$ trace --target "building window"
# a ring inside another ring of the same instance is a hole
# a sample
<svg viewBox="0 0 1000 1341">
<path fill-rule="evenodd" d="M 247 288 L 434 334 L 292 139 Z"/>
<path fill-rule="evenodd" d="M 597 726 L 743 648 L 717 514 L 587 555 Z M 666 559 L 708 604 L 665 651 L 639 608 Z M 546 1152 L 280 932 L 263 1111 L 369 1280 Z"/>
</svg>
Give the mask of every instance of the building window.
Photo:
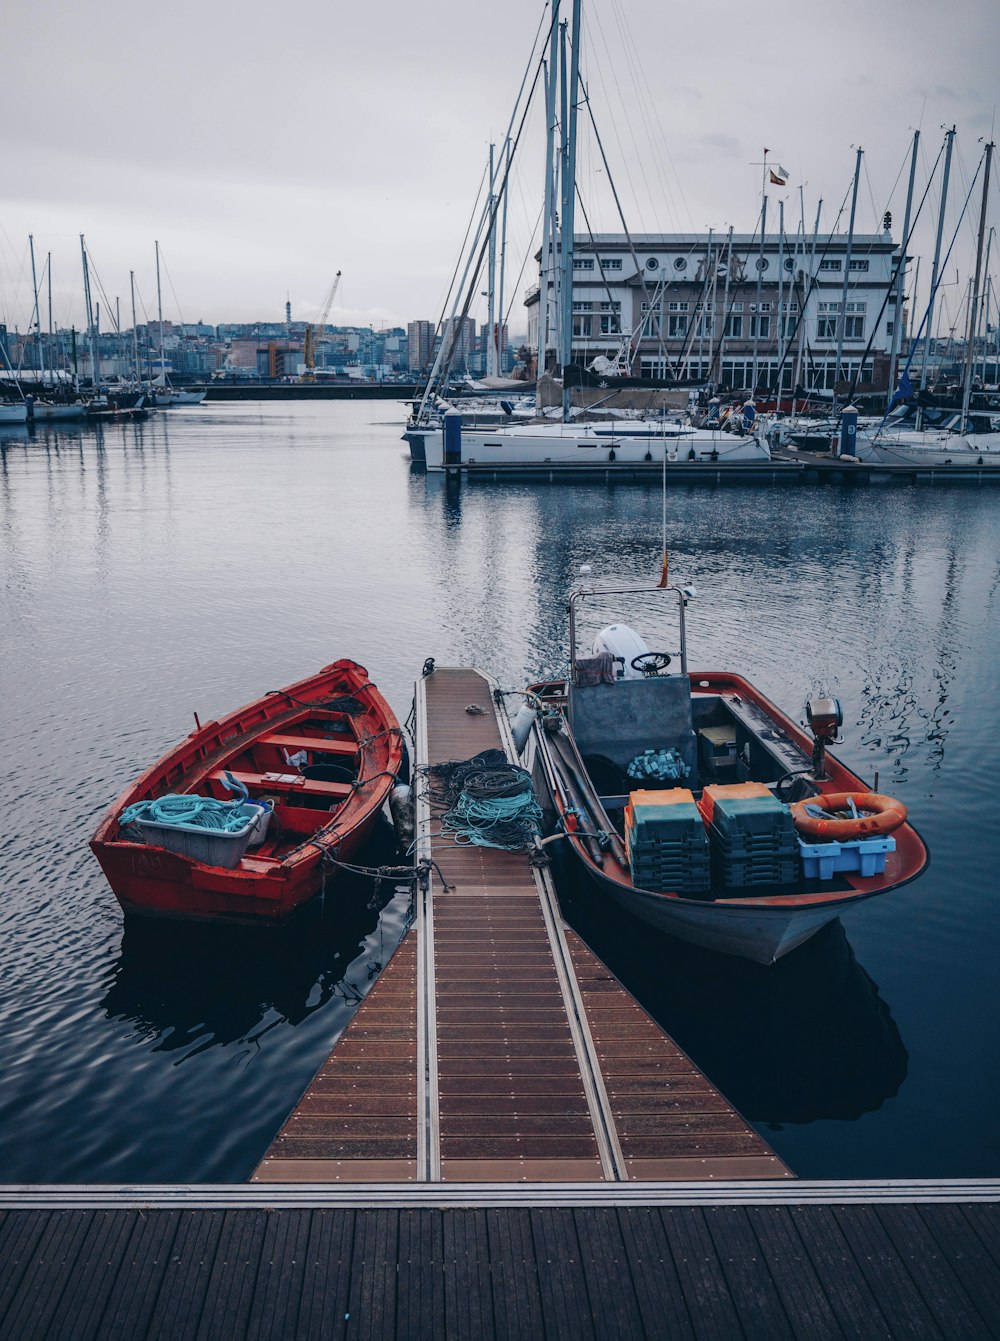
<svg viewBox="0 0 1000 1341">
<path fill-rule="evenodd" d="M 575 313 L 580 312 L 580 313 L 592 311 L 593 307 L 592 302 L 586 301 L 574 301 L 572 305 L 572 311 Z"/>
<path fill-rule="evenodd" d="M 641 310 L 643 313 L 651 311 L 654 312 L 661 312 L 661 303 L 659 302 L 652 303 L 648 302 L 641 302 Z"/>
<path fill-rule="evenodd" d="M 819 316 L 817 323 L 817 339 L 826 341 L 836 339 L 836 326 L 837 320 L 836 316 Z"/>
<path fill-rule="evenodd" d="M 689 309 L 689 303 L 686 301 L 670 301 L 668 304 L 668 312 L 687 312 Z"/>
<path fill-rule="evenodd" d="M 659 263 L 656 257 L 651 257 L 646 260 L 646 269 L 652 271 L 658 269 Z"/>
<path fill-rule="evenodd" d="M 600 264 L 604 271 L 622 271 L 623 262 L 621 258 L 601 258 Z"/>
<path fill-rule="evenodd" d="M 621 303 L 616 301 L 614 302 L 600 302 L 600 312 L 607 312 L 620 313 L 621 307 Z"/>
<path fill-rule="evenodd" d="M 867 272 L 869 269 L 869 259 L 851 259 L 848 269 L 852 272 Z"/>
<path fill-rule="evenodd" d="M 682 257 L 678 257 L 674 259 L 673 265 L 675 270 L 679 272 L 686 270 L 688 263 L 686 258 Z"/>
<path fill-rule="evenodd" d="M 593 271 L 595 263 L 593 258 L 586 258 L 574 257 L 573 265 L 574 270 L 587 271 Z"/>
<path fill-rule="evenodd" d="M 742 338 L 743 332 L 743 316 L 739 314 L 735 314 L 730 316 L 727 324 L 726 331 L 727 336 L 738 339 Z"/>
<path fill-rule="evenodd" d="M 742 313 L 744 309 L 744 305 L 742 301 L 734 301 L 731 305 L 731 311 L 735 313 Z"/>
<path fill-rule="evenodd" d="M 614 313 L 611 313 L 600 316 L 600 333 L 603 335 L 617 335 L 621 333 L 620 319 L 618 315 Z"/>
<path fill-rule="evenodd" d="M 842 267 L 842 261 L 839 257 L 832 259 L 821 259 L 818 269 L 822 272 L 841 271 Z"/>
<path fill-rule="evenodd" d="M 750 334 L 751 338 L 767 338 L 770 334 L 770 317 L 767 315 L 755 315 L 750 317 Z"/>
<path fill-rule="evenodd" d="M 891 337 L 894 332 L 894 322 L 890 321 L 886 323 L 886 336 Z"/>
<path fill-rule="evenodd" d="M 574 315 L 573 320 L 573 338 L 588 338 L 591 336 L 592 324 L 592 318 L 588 315 Z"/>
<path fill-rule="evenodd" d="M 769 268 L 769 259 L 760 256 L 755 263 L 757 271 L 764 272 Z"/>
<path fill-rule="evenodd" d="M 673 316 L 669 316 L 666 320 L 666 338 L 671 339 L 683 339 L 688 332 L 688 320 L 683 312 L 677 312 Z"/>
<path fill-rule="evenodd" d="M 784 258 L 783 267 L 786 272 L 790 272 L 794 270 L 795 266 L 795 262 L 793 257 L 789 256 Z"/>
<path fill-rule="evenodd" d="M 845 325 L 845 339 L 850 340 L 859 340 L 864 339 L 864 332 L 865 320 L 864 316 L 854 316 L 848 315 L 844 317 Z"/>
</svg>

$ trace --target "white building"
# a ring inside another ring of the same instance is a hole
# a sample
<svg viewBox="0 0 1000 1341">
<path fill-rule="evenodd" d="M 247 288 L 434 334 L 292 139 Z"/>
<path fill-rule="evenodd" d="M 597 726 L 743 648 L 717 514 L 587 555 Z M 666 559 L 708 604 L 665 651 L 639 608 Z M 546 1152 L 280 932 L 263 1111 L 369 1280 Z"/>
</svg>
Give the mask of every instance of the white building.
<svg viewBox="0 0 1000 1341">
<path fill-rule="evenodd" d="M 849 250 L 845 234 L 785 238 L 739 235 L 707 234 L 576 235 L 574 245 L 572 362 L 589 366 L 597 355 L 613 358 L 631 334 L 631 375 L 701 380 L 734 390 L 778 388 L 790 393 L 797 382 L 809 388 L 832 389 L 834 382 L 887 386 L 894 325 L 901 319 L 891 287 L 898 250 L 888 232 L 854 236 Z M 538 348 L 539 286 L 526 295 L 530 346 Z M 554 310 L 554 285 L 549 281 L 550 312 Z"/>
</svg>

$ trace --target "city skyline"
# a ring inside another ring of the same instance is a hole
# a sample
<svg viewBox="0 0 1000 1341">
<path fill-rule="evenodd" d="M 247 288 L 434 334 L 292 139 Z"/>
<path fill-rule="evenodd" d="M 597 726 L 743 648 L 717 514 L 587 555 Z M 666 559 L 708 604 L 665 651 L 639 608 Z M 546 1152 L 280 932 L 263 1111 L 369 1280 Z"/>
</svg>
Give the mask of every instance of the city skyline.
<svg viewBox="0 0 1000 1341">
<path fill-rule="evenodd" d="M 511 0 L 503 25 L 440 5 L 419 11 L 390 0 L 378 11 L 334 12 L 311 1 L 286 14 L 248 3 L 238 18 L 182 0 L 165 19 L 139 24 L 121 0 L 87 13 L 15 0 L 5 29 L 12 60 L 2 96 L 11 137 L 0 237 L 0 320 L 25 330 L 33 306 L 26 236 L 34 234 L 38 274 L 51 251 L 55 323 L 80 326 L 83 307 L 78 234 L 85 234 L 106 307 L 119 300 L 128 326 L 129 270 L 135 270 L 141 321 L 156 318 L 154 241 L 162 247 L 164 316 L 178 322 L 282 321 L 287 299 L 297 322 L 315 319 L 338 268 L 344 277 L 328 324 L 404 326 L 413 319 L 437 320 L 483 173 L 489 142 L 502 139 L 544 7 L 536 0 Z M 752 14 L 728 0 L 706 12 L 665 12 L 648 0 L 623 5 L 585 5 L 584 61 L 588 90 L 630 228 L 638 232 L 754 230 L 759 209 L 764 146 L 786 182 L 773 188 L 769 230 L 783 199 L 789 232 L 799 223 L 801 191 L 808 230 L 823 196 L 822 229 L 832 228 L 853 174 L 856 145 L 865 149 L 858 227 L 873 233 L 885 208 L 892 208 L 899 237 L 912 129 L 923 130 L 918 191 L 939 150 L 943 126 L 958 125 L 951 198 L 954 220 L 994 121 L 992 53 L 1000 36 L 1000 14 L 985 0 L 960 0 L 946 28 L 928 0 L 909 6 L 904 27 L 897 11 L 844 5 L 836 20 L 773 0 Z M 509 325 L 520 329 L 540 203 L 540 118 L 535 112 L 524 126 L 525 153 L 510 192 Z M 622 231 L 593 139 L 581 143 L 580 185 L 593 231 Z M 913 249 L 929 259 L 936 191 L 932 190 Z M 958 308 L 961 286 L 951 281 L 942 303 Z M 959 232 L 963 266 L 970 249 L 968 222 Z"/>
</svg>

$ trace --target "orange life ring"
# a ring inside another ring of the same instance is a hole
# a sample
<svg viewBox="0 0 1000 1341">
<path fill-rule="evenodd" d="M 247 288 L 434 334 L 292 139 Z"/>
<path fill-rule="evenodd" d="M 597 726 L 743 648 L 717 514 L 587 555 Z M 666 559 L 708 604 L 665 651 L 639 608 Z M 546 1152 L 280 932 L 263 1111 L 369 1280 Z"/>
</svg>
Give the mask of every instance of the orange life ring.
<svg viewBox="0 0 1000 1341">
<path fill-rule="evenodd" d="M 907 815 L 907 809 L 901 802 L 889 796 L 868 792 L 820 794 L 790 805 L 795 829 L 804 836 L 822 840 L 850 840 L 856 838 L 889 834 L 902 825 Z M 832 812 L 848 809 L 851 800 L 859 813 L 859 818 L 819 818 L 807 813 L 807 807 Z"/>
</svg>

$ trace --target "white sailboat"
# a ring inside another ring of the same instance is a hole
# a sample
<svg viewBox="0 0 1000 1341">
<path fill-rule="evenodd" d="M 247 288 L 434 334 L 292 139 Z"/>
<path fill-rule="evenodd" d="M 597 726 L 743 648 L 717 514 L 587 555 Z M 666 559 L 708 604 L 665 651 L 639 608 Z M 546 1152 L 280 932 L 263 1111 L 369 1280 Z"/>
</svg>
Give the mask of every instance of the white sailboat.
<svg viewBox="0 0 1000 1341">
<path fill-rule="evenodd" d="M 994 143 L 986 144 L 981 162 L 984 173 L 975 270 L 970 295 L 961 411 L 942 424 L 920 430 L 895 430 L 886 428 L 885 423 L 868 436 L 859 435 L 859 459 L 886 464 L 913 464 L 946 468 L 1000 468 L 1000 413 L 993 411 L 971 411 L 971 402 L 978 306 L 981 287 L 983 254 Z M 929 331 L 937 285 L 933 282 L 926 320 Z M 945 186 L 943 187 L 939 239 L 943 222 Z M 935 276 L 939 257 L 935 253 Z M 954 132 L 949 131 L 949 149 Z"/>
<path fill-rule="evenodd" d="M 159 409 L 202 404 L 207 394 L 204 390 L 195 391 L 175 389 L 170 383 L 165 370 L 164 338 L 159 243 L 155 240 L 156 276 L 159 337 L 159 356 L 160 370 L 158 376 L 151 381 L 148 387 L 148 392 L 151 404 Z"/>
<path fill-rule="evenodd" d="M 753 414 L 742 420 L 743 433 L 696 427 L 675 412 L 652 416 L 609 413 L 591 405 L 586 423 L 571 406 L 571 390 L 563 379 L 561 419 L 518 422 L 512 413 L 501 424 L 465 424 L 458 409 L 450 409 L 436 422 L 418 416 L 406 427 L 413 457 L 424 460 L 427 470 L 576 470 L 596 467 L 615 470 L 658 464 L 728 466 L 732 464 L 768 464 L 771 452 L 765 439 L 752 431 Z M 552 352 L 563 370 L 572 362 L 572 309 L 577 120 L 580 92 L 581 0 L 572 0 L 572 20 L 568 51 L 566 25 L 558 23 L 559 0 L 554 0 L 547 67 L 543 64 L 546 99 L 547 148 L 543 228 L 538 367 L 544 369 Z M 559 146 L 555 146 L 558 69 L 565 74 L 560 100 L 567 113 L 561 120 Z M 550 341 L 548 301 L 550 289 L 556 303 Z M 496 197 L 490 192 L 490 218 L 495 221 Z"/>
</svg>

